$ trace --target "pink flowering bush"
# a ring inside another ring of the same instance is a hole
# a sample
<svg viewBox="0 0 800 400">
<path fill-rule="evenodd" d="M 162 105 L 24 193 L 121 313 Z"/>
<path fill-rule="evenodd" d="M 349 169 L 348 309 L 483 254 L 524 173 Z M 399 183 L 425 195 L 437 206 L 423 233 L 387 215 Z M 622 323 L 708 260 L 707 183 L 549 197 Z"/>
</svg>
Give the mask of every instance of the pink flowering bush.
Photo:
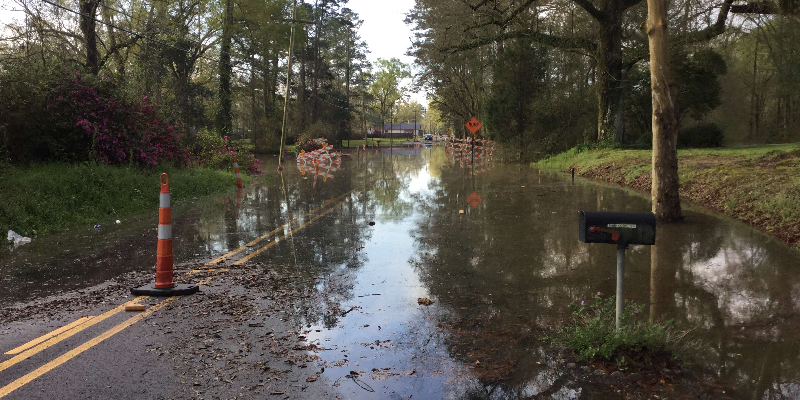
<svg viewBox="0 0 800 400">
<path fill-rule="evenodd" d="M 117 93 L 115 81 L 108 76 L 98 78 L 85 76 L 77 72 L 72 76 L 56 81 L 51 88 L 46 105 L 48 115 L 55 118 L 78 147 L 77 152 L 83 150 L 84 158 L 107 164 L 128 164 L 140 167 L 151 167 L 161 162 L 168 162 L 178 165 L 188 165 L 191 160 L 190 145 L 194 138 L 186 132 L 183 125 L 162 117 L 157 111 L 157 105 L 149 100 L 146 96 L 133 100 L 127 100 Z"/>
</svg>

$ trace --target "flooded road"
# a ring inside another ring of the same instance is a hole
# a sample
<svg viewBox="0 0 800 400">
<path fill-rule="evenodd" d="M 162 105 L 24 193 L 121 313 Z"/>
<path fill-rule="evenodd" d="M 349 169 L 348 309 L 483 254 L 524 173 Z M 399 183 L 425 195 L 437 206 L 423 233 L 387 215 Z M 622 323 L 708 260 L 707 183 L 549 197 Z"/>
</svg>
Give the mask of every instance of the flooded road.
<svg viewBox="0 0 800 400">
<path fill-rule="evenodd" d="M 604 385 L 574 381 L 540 340 L 569 314 L 568 304 L 590 299 L 594 293 L 614 294 L 616 247 L 578 243 L 578 210 L 648 212 L 649 199 L 633 192 L 580 179 L 573 183 L 566 174 L 544 173 L 525 166 L 496 163 L 486 165 L 477 176 L 449 158 L 441 146 L 380 148 L 343 156 L 342 168 L 316 180 L 288 163 L 283 177 L 272 174 L 239 193 L 173 206 L 176 269 L 208 261 L 271 232 L 297 217 L 299 221 L 269 236 L 274 239 L 297 228 L 297 232 L 249 260 L 287 275 L 303 274 L 314 279 L 293 282 L 319 294 L 296 298 L 285 318 L 294 329 L 308 331 L 306 340 L 317 347 L 327 380 L 345 398 L 515 399 L 520 398 L 625 398 Z M 697 331 L 705 342 L 700 354 L 692 354 L 698 367 L 739 388 L 738 398 L 800 399 L 800 270 L 796 251 L 740 223 L 687 206 L 685 223 L 658 226 L 657 247 L 631 246 L 626 259 L 626 299 L 646 305 L 653 319 L 675 319 L 677 327 Z M 0 256 L 0 302 L 13 304 L 97 285 L 129 272 L 150 270 L 155 261 L 155 209 L 153 214 L 96 231 L 87 229 L 43 238 Z M 304 215 L 341 195 L 342 204 L 312 223 Z M 434 301 L 428 306 L 417 304 L 424 297 Z"/>
</svg>

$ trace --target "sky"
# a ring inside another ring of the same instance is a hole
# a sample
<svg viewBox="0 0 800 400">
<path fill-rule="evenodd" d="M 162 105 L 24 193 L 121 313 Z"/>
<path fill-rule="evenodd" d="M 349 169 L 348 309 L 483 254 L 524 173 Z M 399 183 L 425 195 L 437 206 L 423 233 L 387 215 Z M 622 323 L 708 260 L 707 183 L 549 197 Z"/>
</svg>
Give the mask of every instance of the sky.
<svg viewBox="0 0 800 400">
<path fill-rule="evenodd" d="M 2 24 L 9 23 L 15 17 L 22 18 L 23 14 L 20 12 L 14 12 L 13 10 L 17 8 L 15 4 L 10 1 L 0 1 L 0 29 L 2 29 Z"/>
<path fill-rule="evenodd" d="M 415 58 L 405 55 L 411 45 L 412 35 L 411 27 L 405 24 L 405 15 L 414 7 L 414 0 L 349 0 L 346 6 L 355 11 L 364 22 L 359 32 L 362 39 L 367 42 L 370 51 L 369 58 L 373 63 L 379 58 L 387 59 L 394 57 L 398 58 L 405 63 L 412 65 Z M 411 99 L 427 106 L 427 101 L 424 93 L 411 93 Z M 409 80 L 406 84 L 411 85 Z"/>
<path fill-rule="evenodd" d="M 364 22 L 359 32 L 362 39 L 366 41 L 370 51 L 369 58 L 373 63 L 379 58 L 387 59 L 394 57 L 398 58 L 405 63 L 412 65 L 415 58 L 405 55 L 411 44 L 412 36 L 411 27 L 404 23 L 406 13 L 414 7 L 414 0 L 349 0 L 347 6 L 357 13 Z M 11 12 L 7 9 L 12 8 L 13 2 L 4 0 L 0 0 L 0 24 L 9 22 L 12 17 L 22 18 L 22 12 Z M 412 93 L 409 98 L 427 106 L 427 100 L 424 93 Z M 410 86 L 410 80 L 404 83 Z"/>
</svg>

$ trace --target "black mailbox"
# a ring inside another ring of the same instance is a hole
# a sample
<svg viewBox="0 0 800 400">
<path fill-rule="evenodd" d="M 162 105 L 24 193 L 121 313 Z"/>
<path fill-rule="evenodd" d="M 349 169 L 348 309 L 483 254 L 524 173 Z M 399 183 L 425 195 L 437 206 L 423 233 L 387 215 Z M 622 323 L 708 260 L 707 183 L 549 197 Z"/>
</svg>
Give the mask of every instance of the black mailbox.
<svg viewBox="0 0 800 400">
<path fill-rule="evenodd" d="M 585 243 L 600 243 L 630 245 L 654 245 L 656 236 L 656 221 L 654 213 L 593 212 L 580 211 L 579 240 Z"/>
</svg>

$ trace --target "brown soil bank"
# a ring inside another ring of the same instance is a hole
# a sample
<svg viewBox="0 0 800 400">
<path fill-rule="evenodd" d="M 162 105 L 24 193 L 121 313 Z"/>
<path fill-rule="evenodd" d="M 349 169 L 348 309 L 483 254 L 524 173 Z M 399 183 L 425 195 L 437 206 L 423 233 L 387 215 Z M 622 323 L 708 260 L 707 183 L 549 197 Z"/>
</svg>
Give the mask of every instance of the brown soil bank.
<svg viewBox="0 0 800 400">
<path fill-rule="evenodd" d="M 795 247 L 800 247 L 800 143 L 717 149 L 692 149 L 679 151 L 679 172 L 681 197 L 743 221 Z M 580 152 L 574 149 L 533 164 L 539 168 L 568 172 L 572 167 L 581 176 L 631 187 L 649 194 L 651 187 L 651 150 L 639 150 L 595 149 Z"/>
</svg>

